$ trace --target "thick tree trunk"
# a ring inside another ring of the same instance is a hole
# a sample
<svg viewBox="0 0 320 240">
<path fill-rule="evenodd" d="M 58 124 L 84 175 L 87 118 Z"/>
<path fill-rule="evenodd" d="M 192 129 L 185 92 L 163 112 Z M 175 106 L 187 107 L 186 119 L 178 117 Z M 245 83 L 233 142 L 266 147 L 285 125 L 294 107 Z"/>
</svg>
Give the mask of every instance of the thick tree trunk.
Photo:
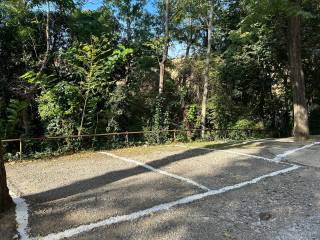
<svg viewBox="0 0 320 240">
<path fill-rule="evenodd" d="M 12 206 L 13 206 L 13 202 L 10 195 L 9 194 L 9 190 L 7 186 L 7 184 L 6 173 L 4 164 L 3 155 L 2 144 L 0 140 L 0 212 L 3 212 L 7 210 Z"/>
<path fill-rule="evenodd" d="M 300 139 L 304 139 L 309 137 L 308 114 L 305 96 L 305 86 L 304 75 L 302 67 L 301 52 L 301 16 L 291 16 L 289 20 L 289 52 L 290 74 L 290 78 L 292 86 L 293 94 L 294 123 L 293 134 L 296 138 Z"/>
<path fill-rule="evenodd" d="M 164 42 L 162 58 L 162 60 L 159 65 L 160 65 L 159 88 L 159 94 L 162 94 L 163 92 L 164 84 L 165 66 L 168 57 L 169 39 L 169 1 L 171 0 L 165 0 L 165 19 L 164 28 L 165 26 Z"/>
<path fill-rule="evenodd" d="M 202 100 L 201 119 L 201 136 L 203 139 L 205 135 L 206 125 L 206 121 L 207 101 L 208 89 L 209 75 L 210 63 L 211 49 L 212 39 L 213 11 L 213 4 L 212 0 L 209 0 L 210 7 L 209 12 L 208 26 L 207 33 L 207 50 L 205 67 L 204 72 L 204 83 Z"/>
</svg>

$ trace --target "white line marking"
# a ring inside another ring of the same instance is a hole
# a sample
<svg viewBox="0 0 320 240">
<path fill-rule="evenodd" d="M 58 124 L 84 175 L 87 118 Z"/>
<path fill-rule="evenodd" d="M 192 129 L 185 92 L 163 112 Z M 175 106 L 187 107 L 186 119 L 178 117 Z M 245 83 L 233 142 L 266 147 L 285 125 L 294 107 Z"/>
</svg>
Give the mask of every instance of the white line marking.
<svg viewBox="0 0 320 240">
<path fill-rule="evenodd" d="M 253 143 L 258 142 L 264 143 L 265 142 L 269 142 L 278 141 L 275 139 L 268 138 L 264 139 L 255 139 L 241 142 L 237 144 L 236 142 L 235 145 L 241 145 Z"/>
<path fill-rule="evenodd" d="M 235 154 L 240 155 L 246 156 L 258 159 L 260 159 L 271 162 L 276 162 L 272 159 L 270 159 L 268 158 L 255 155 L 242 153 L 229 150 L 216 150 L 219 151 L 226 152 Z"/>
<path fill-rule="evenodd" d="M 126 215 L 112 217 L 98 222 L 85 225 L 81 225 L 77 227 L 66 230 L 59 233 L 53 233 L 41 238 L 41 239 L 46 240 L 57 240 L 69 237 L 93 230 L 94 229 L 100 227 L 114 224 L 128 221 L 132 221 L 142 217 L 150 215 L 150 214 L 166 210 L 179 205 L 191 203 L 195 201 L 206 197 L 221 194 L 233 190 L 241 188 L 248 185 L 254 184 L 266 178 L 290 172 L 295 170 L 299 168 L 296 164 L 291 167 L 287 168 L 258 177 L 251 180 L 240 183 L 230 186 L 215 190 L 211 190 L 207 192 L 193 195 L 174 201 L 162 204 L 143 210 Z"/>
<path fill-rule="evenodd" d="M 315 143 L 309 144 L 299 148 L 289 150 L 281 154 L 276 155 L 276 156 L 273 160 L 276 162 L 281 162 L 285 157 L 294 153 L 311 147 L 320 143 L 316 142 Z"/>
<path fill-rule="evenodd" d="M 199 147 L 190 147 L 182 145 L 174 145 L 174 146 L 186 148 L 193 149 L 198 149 L 205 150 L 213 152 L 226 152 L 234 154 L 239 155 L 250 157 L 258 159 L 262 159 L 262 160 L 271 162 L 276 163 L 278 163 L 279 162 L 273 159 L 268 158 L 255 155 L 254 155 L 243 153 L 238 152 L 230 150 L 216 149 L 205 148 Z"/>
<path fill-rule="evenodd" d="M 31 238 L 29 237 L 28 232 L 28 205 L 24 199 L 20 197 L 14 192 L 12 191 L 12 187 L 10 190 L 10 194 L 13 200 L 16 205 L 15 210 L 17 226 L 17 231 L 20 237 L 19 239 L 23 240 L 27 240 Z"/>
<path fill-rule="evenodd" d="M 99 153 L 105 154 L 111 157 L 115 158 L 128 162 L 133 163 L 140 166 L 152 171 L 157 172 L 164 175 L 180 180 L 196 186 L 202 189 L 203 190 L 207 191 L 212 190 L 207 187 L 192 180 L 181 176 L 164 171 L 153 167 L 152 166 L 139 161 L 138 161 L 124 157 L 121 157 L 111 153 L 105 152 L 101 152 Z"/>
</svg>

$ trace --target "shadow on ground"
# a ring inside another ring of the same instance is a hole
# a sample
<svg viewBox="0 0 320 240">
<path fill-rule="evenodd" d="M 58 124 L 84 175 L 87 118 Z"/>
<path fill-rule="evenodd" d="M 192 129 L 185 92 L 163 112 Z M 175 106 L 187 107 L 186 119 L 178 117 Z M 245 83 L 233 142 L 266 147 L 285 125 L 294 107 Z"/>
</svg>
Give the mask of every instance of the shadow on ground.
<svg viewBox="0 0 320 240">
<path fill-rule="evenodd" d="M 10 210 L 4 213 L 0 214 L 0 238 L 3 239 L 13 239 L 16 234 L 16 225 L 15 214 L 15 210 L 16 209 L 12 208 Z"/>
</svg>

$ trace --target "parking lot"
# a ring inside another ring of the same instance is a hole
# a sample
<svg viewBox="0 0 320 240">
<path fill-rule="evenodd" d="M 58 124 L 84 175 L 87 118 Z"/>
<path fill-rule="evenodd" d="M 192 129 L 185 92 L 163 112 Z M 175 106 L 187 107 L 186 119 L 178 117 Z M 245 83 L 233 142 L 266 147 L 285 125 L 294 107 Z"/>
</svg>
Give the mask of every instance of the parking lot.
<svg viewBox="0 0 320 240">
<path fill-rule="evenodd" d="M 275 140 L 259 140 L 248 142 L 215 144 L 211 143 L 175 144 L 151 147 L 146 146 L 109 151 L 89 152 L 42 161 L 29 161 L 6 164 L 10 188 L 17 204 L 16 215 L 18 236 L 22 239 L 157 239 L 320 239 L 320 181 L 319 160 L 320 146 L 316 139 L 303 143 L 297 143 L 288 138 Z"/>
</svg>

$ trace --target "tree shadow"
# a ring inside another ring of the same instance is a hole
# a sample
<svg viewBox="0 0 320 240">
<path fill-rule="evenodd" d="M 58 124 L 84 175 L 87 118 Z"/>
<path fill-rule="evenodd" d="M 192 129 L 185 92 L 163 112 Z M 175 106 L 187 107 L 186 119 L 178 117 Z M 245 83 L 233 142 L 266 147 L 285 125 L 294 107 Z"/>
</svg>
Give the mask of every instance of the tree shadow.
<svg viewBox="0 0 320 240">
<path fill-rule="evenodd" d="M 141 166 L 137 166 L 129 168 L 110 172 L 108 172 L 105 174 L 82 180 L 57 188 L 46 191 L 24 196 L 32 201 L 39 202 L 43 202 L 56 200 L 61 198 L 65 198 L 85 191 L 94 189 L 112 183 L 134 176 L 142 174 L 151 171 Z M 155 168 L 161 168 L 173 163 L 191 158 L 202 156 L 212 152 L 208 149 L 216 150 L 220 149 L 225 150 L 232 148 L 239 147 L 245 147 L 252 143 L 248 142 L 249 143 L 229 143 L 209 144 L 202 147 L 209 150 L 197 148 L 191 149 L 159 159 L 147 163 Z M 258 144 L 264 144 L 263 142 Z"/>
<path fill-rule="evenodd" d="M 175 181 L 168 177 L 156 174 L 159 178 L 151 179 L 147 177 L 134 179 L 129 178 L 150 171 L 141 167 L 135 167 L 125 170 L 115 171 L 93 178 L 76 182 L 72 184 L 48 191 L 27 196 L 27 200 L 31 197 L 36 197 L 36 204 L 30 208 L 33 213 L 31 217 L 32 234 L 44 236 L 52 231 L 59 232 L 71 227 L 86 224 L 117 215 L 129 214 L 138 211 L 198 193 L 203 191 L 183 182 Z M 252 162 L 252 158 L 242 158 L 240 166 L 237 161 L 213 173 L 204 174 L 194 175 L 192 179 L 202 180 L 211 178 L 217 181 L 215 187 L 220 188 L 229 184 L 231 185 L 256 177 L 248 175 L 248 170 L 257 168 L 256 164 Z M 211 152 L 207 150 L 194 149 L 152 161 L 150 165 L 159 168 L 178 161 L 185 160 L 191 157 L 203 156 Z M 122 180 L 127 180 L 116 185 L 112 189 L 100 187 Z M 90 215 L 98 215 L 101 214 L 100 219 L 91 219 Z M 88 220 L 86 222 L 80 222 L 82 217 Z M 116 176 L 116 179 L 107 179 L 111 176 Z M 241 177 L 246 179 L 239 179 L 236 177 Z M 95 186 L 89 186 L 92 182 Z M 138 180 L 143 178 L 143 182 Z M 166 229 L 171 228 L 167 225 Z M 190 191 L 195 188 L 194 192 Z"/>
<path fill-rule="evenodd" d="M 243 141 L 235 141 L 209 144 L 205 144 L 207 145 L 203 146 L 212 149 L 221 149 L 221 150 L 233 148 L 245 148 L 249 146 L 256 147 L 265 147 L 277 145 L 282 145 L 286 144 L 288 146 L 292 145 L 292 142 L 290 141 L 277 142 L 276 139 L 268 138 L 270 139 L 262 139 Z"/>
<path fill-rule="evenodd" d="M 137 166 L 129 168 L 110 172 L 108 172 L 105 174 L 86 179 L 72 183 L 68 185 L 46 191 L 39 193 L 23 196 L 32 201 L 38 202 L 42 202 L 51 201 L 59 199 L 68 197 L 85 191 L 94 189 L 112 183 L 134 176 L 142 174 L 151 171 L 141 166 Z M 176 154 L 147 163 L 155 168 L 160 168 L 177 161 L 179 161 L 190 158 L 207 154 L 210 152 L 202 149 L 191 149 L 178 154 Z"/>
</svg>

